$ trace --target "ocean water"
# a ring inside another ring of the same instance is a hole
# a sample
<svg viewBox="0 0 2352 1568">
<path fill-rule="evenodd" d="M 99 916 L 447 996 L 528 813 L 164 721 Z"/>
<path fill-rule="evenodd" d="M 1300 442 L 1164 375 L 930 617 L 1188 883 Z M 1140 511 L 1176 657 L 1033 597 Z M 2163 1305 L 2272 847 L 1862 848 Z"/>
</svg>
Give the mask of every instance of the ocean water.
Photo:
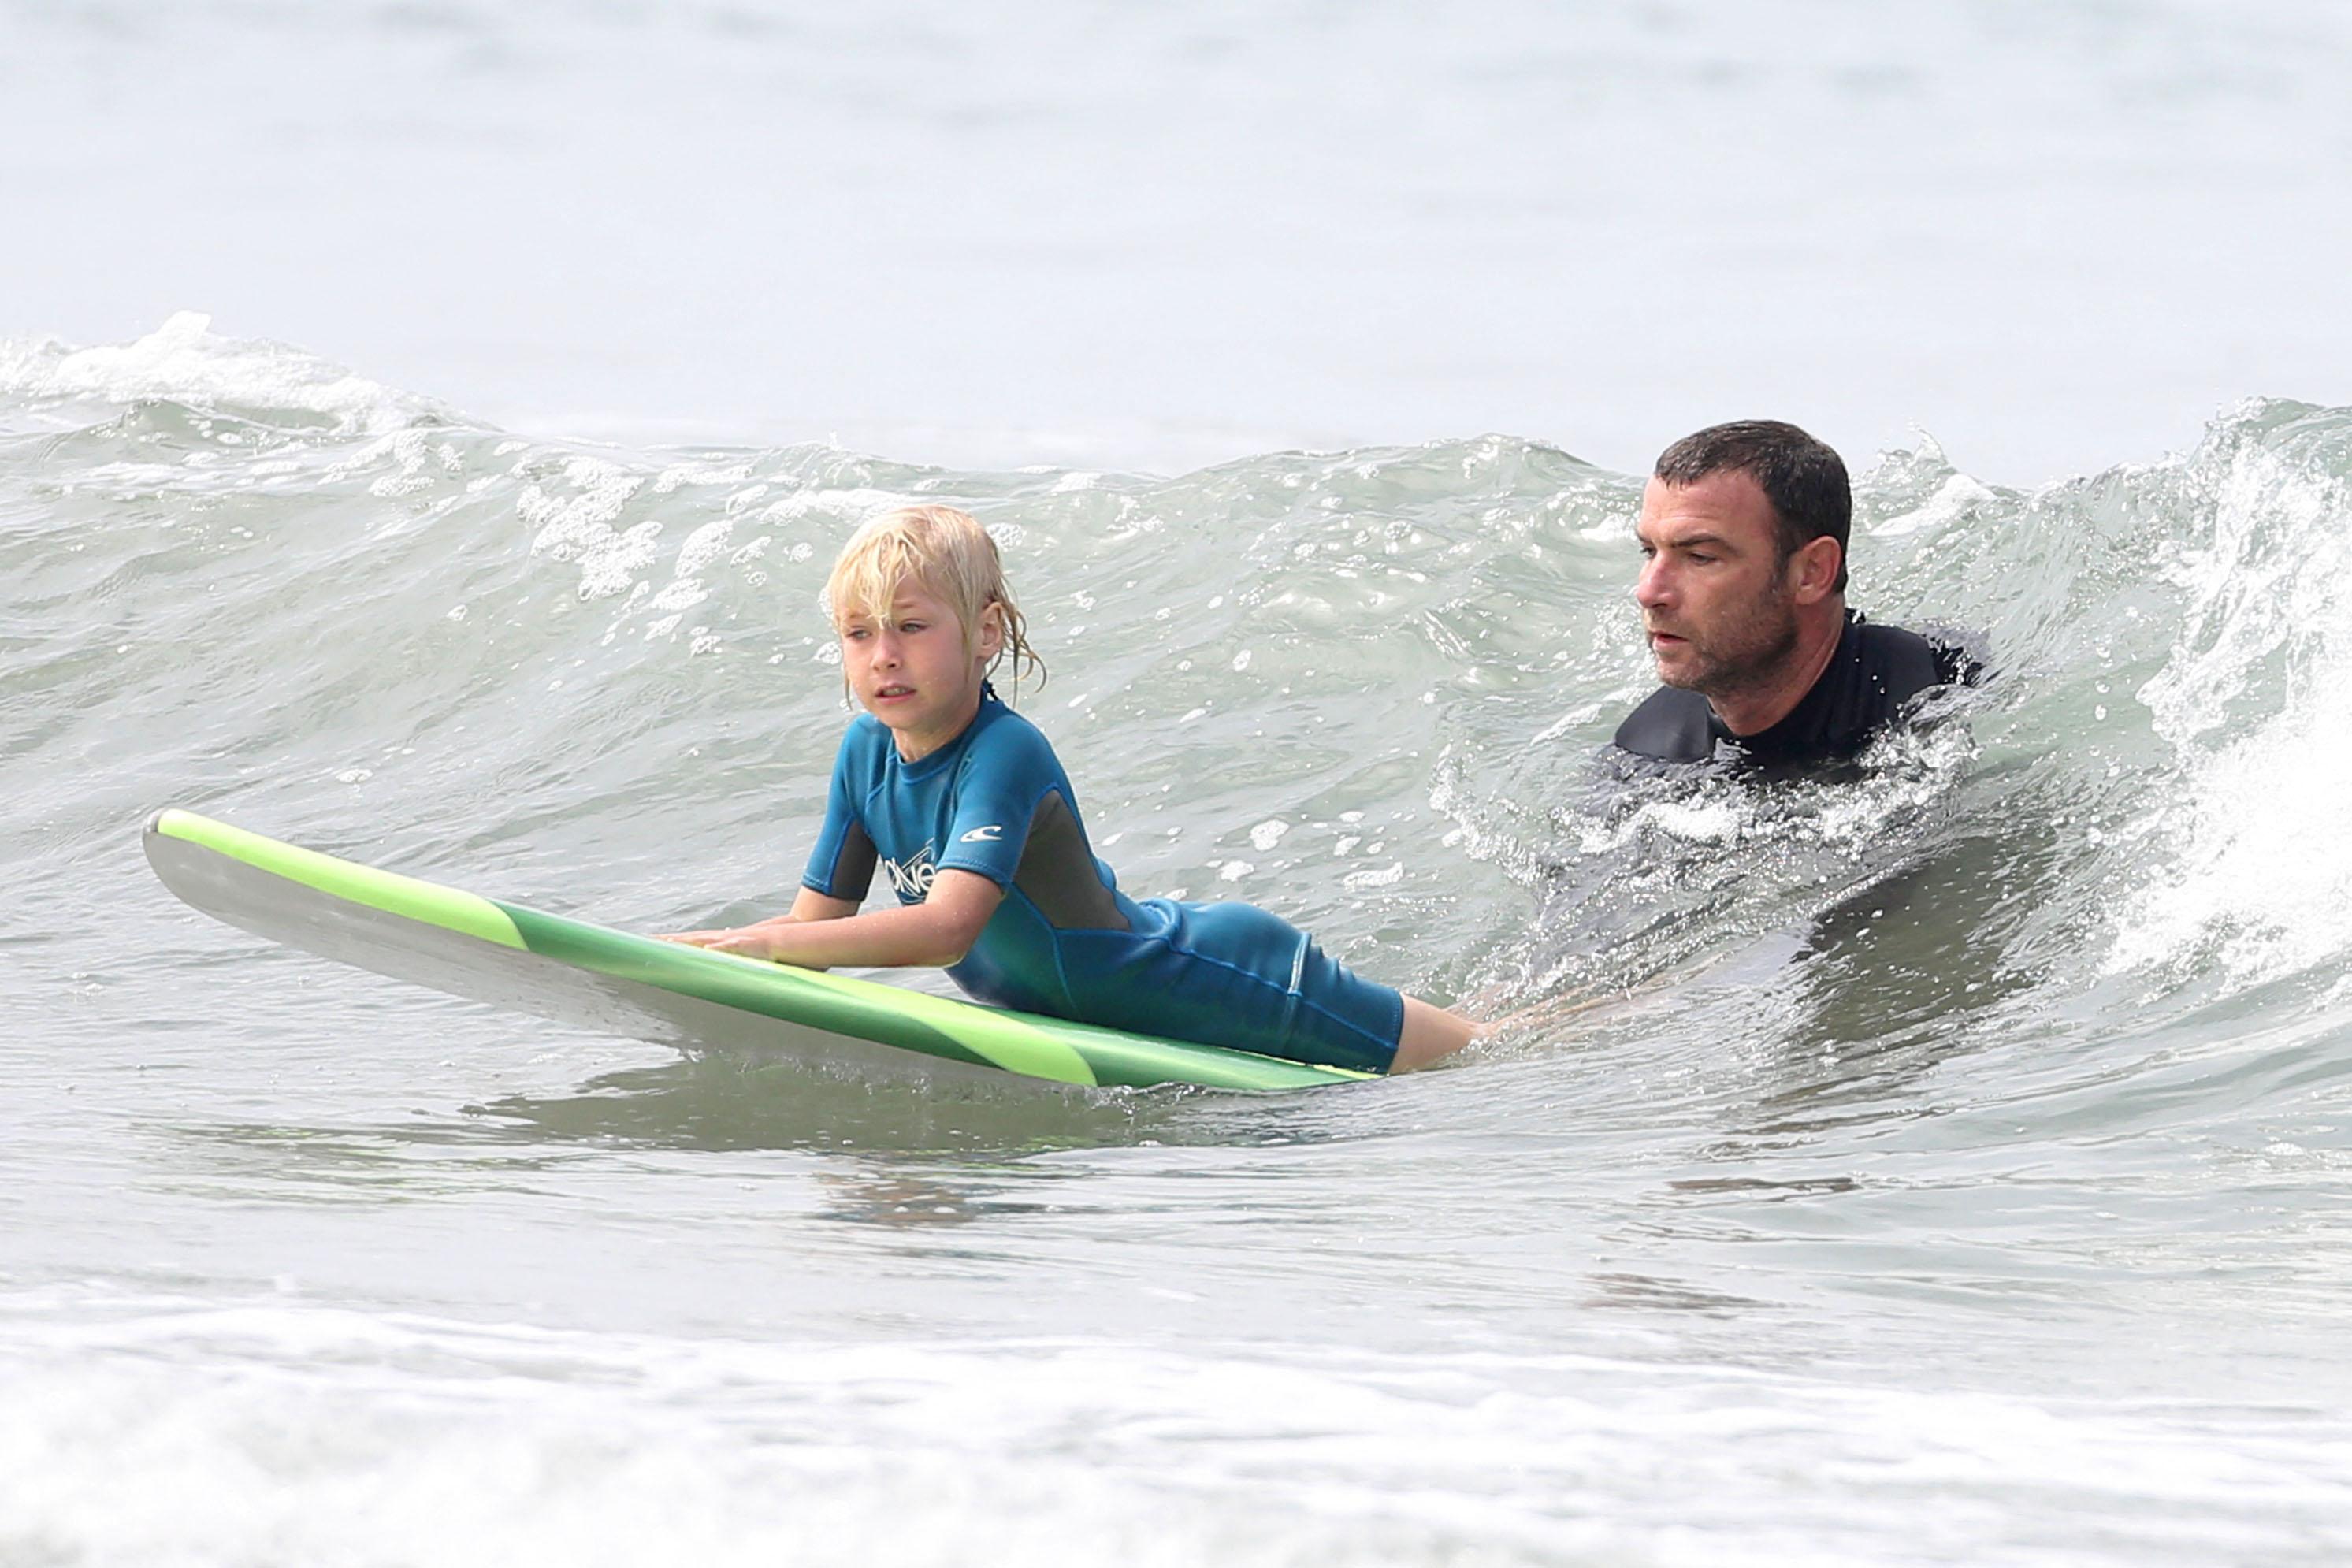
<svg viewBox="0 0 2352 1568">
<path fill-rule="evenodd" d="M 1499 13 L 1475 27 L 1385 13 L 1045 11 L 1006 26 L 909 7 L 854 25 L 794 12 L 457 5 L 10 9 L 0 160 L 34 219 L 0 261 L 0 1563 L 2313 1563 L 2352 1553 L 2352 1067 L 2351 394 L 2340 379 L 2343 117 L 2332 9 L 1928 6 L 1887 33 L 1833 5 Z M 790 897 L 845 710 L 814 597 L 834 550 L 872 510 L 919 498 L 969 506 L 1001 537 L 1051 674 L 1018 698 L 1069 763 L 1098 846 L 1133 891 L 1264 902 L 1371 974 L 1524 1020 L 1444 1071 L 1296 1096 L 919 1089 L 582 1034 L 340 969 L 194 915 L 148 874 L 138 829 L 167 804 L 489 895 L 640 930 L 752 915 Z M 1650 683 L 1628 591 L 1640 475 L 1655 446 L 1714 414 L 1811 410 L 1856 469 L 1855 603 L 1977 641 L 1997 674 L 1833 783 L 1647 776 L 1608 763 L 1602 743 Z M 1852 176 L 1800 222 L 1771 164 L 1701 250 L 1622 273 L 1630 316 L 1548 247 L 1569 232 L 1643 232 L 1687 203 L 1632 176 L 1612 214 L 1506 156 L 1565 126 L 1654 174 L 1787 100 L 1757 146 Z M 1743 260 L 1788 301 L 1845 300 L 1830 357 L 1787 359 L 1788 327 L 1540 401 L 1571 340 L 1606 368 L 1651 325 L 1685 349 L 1730 319 L 1682 309 Z M 940 200 L 992 259 L 960 294 L 929 268 L 913 206 L 880 239 L 816 197 Z M 734 272 L 767 224 L 836 295 L 790 319 Z M 693 101 L 803 184 L 782 187 L 657 110 Z M 1467 298 L 1425 213 L 1444 210 L 1495 269 Z M 1207 82 L 1223 109 L 1199 135 L 1154 141 Z M 1788 95 L 1807 34 L 1843 74 Z M 2050 331 L 2095 294 L 2132 330 Z M 2067 235 L 2029 227 L 2079 197 L 2103 205 Z M 2133 274 L 2113 254 L 2195 214 Z M 1094 227 L 1047 224 L 1075 192 L 1102 204 Z M 1553 279 L 1562 312 L 1500 330 Z"/>
<path fill-rule="evenodd" d="M 2262 401 L 2229 411 L 2190 454 L 2023 493 L 1973 481 L 1930 447 L 1884 456 L 1862 480 L 1856 592 L 1883 615 L 1981 637 L 2000 672 L 1979 698 L 1834 784 L 1630 778 L 1596 753 L 1644 678 L 1626 584 L 1636 482 L 1526 439 L 1254 456 L 1178 476 L 926 468 L 824 447 L 631 451 L 506 433 L 286 349 L 216 337 L 185 318 L 130 346 L 25 352 L 0 369 L 0 566 L 15 588 L 6 645 L 7 1063 L 0 1542 L 19 1562 L 1048 1561 L 2331 1561 L 2352 1539 L 2344 1360 L 2352 848 L 2334 831 L 2352 753 L 2331 704 L 2352 659 L 2352 412 Z M 1137 889 L 1263 900 L 1373 974 L 1539 1012 L 1454 1070 L 1310 1095 L 926 1093 L 578 1035 L 334 968 L 188 913 L 152 881 L 135 843 L 145 813 L 175 803 L 399 869 L 640 929 L 753 912 L 789 898 L 845 710 L 814 600 L 833 549 L 876 506 L 919 496 L 969 504 L 1000 531 L 1053 670 L 1023 701 L 1072 760 L 1101 847 Z"/>
</svg>

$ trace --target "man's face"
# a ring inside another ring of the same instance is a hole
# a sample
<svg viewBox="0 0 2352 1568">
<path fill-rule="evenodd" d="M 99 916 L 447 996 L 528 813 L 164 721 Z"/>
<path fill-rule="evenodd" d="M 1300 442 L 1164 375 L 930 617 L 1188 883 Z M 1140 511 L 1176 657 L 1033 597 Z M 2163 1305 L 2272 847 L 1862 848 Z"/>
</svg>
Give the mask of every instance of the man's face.
<svg viewBox="0 0 2352 1568">
<path fill-rule="evenodd" d="M 1791 592 L 1777 544 L 1775 514 L 1760 486 L 1746 473 L 1721 470 L 1687 486 L 1672 486 L 1652 478 L 1643 493 L 1637 532 L 1645 563 L 1633 590 L 1661 679 L 1667 685 L 1717 697 L 1763 685 L 1798 644 L 1798 625 Z"/>
</svg>

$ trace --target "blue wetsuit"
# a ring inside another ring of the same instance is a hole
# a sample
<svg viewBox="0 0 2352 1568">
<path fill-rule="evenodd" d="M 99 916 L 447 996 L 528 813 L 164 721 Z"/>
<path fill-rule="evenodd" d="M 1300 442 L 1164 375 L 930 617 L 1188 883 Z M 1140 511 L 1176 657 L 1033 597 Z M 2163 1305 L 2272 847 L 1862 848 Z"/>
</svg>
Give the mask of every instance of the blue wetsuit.
<svg viewBox="0 0 2352 1568">
<path fill-rule="evenodd" d="M 1093 855 L 1067 777 L 1043 733 L 987 690 L 973 722 L 954 741 L 912 763 L 900 759 L 888 729 L 862 714 L 845 735 L 832 778 L 826 818 L 802 881 L 825 897 L 862 901 L 878 863 L 901 904 L 921 903 L 940 870 L 980 874 L 1003 889 L 1004 898 L 965 957 L 947 972 L 967 994 L 992 1004 L 1128 1030 L 1373 1071 L 1390 1068 L 1402 1026 L 1401 994 L 1353 974 L 1288 922 L 1247 904 L 1133 900 L 1118 890 L 1111 869 Z"/>
</svg>

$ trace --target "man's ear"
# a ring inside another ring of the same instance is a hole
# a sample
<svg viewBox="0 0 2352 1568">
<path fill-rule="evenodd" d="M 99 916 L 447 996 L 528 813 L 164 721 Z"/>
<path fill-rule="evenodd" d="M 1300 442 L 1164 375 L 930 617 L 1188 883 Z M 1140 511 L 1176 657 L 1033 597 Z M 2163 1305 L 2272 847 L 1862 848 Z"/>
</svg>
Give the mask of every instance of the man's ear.
<svg viewBox="0 0 2352 1568">
<path fill-rule="evenodd" d="M 1790 592 L 1796 602 L 1808 605 L 1819 602 L 1832 592 L 1843 564 L 1843 549 L 1835 539 L 1824 534 L 1809 542 L 1791 554 L 1789 570 Z"/>
</svg>

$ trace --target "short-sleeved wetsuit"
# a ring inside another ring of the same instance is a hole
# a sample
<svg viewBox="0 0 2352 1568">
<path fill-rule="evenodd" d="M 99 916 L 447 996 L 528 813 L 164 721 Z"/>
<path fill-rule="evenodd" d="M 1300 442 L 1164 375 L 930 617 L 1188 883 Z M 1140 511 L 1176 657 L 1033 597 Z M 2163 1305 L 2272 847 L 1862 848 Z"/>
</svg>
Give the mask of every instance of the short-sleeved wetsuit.
<svg viewBox="0 0 2352 1568">
<path fill-rule="evenodd" d="M 1706 699 L 1696 691 L 1664 686 L 1633 710 L 1617 729 L 1614 744 L 1639 756 L 1676 763 L 1707 760 L 1723 745 L 1733 757 L 1766 763 L 1801 763 L 1843 760 L 1857 752 L 1875 731 L 1895 721 L 1907 700 L 1932 687 L 1975 682 L 1980 671 L 1977 661 L 1962 649 L 1900 628 L 1872 625 L 1849 609 L 1837 649 L 1811 689 L 1780 721 L 1751 736 L 1735 736 L 1717 718 Z"/>
<path fill-rule="evenodd" d="M 998 884 L 1005 895 L 967 955 L 946 972 L 968 994 L 995 1005 L 1139 1032 L 1373 1071 L 1390 1068 L 1402 1027 L 1401 994 L 1353 974 L 1288 922 L 1247 904 L 1133 900 L 1118 890 L 1111 869 L 1093 855 L 1068 779 L 1043 733 L 988 691 L 972 723 L 953 742 L 910 763 L 900 759 L 889 731 L 869 714 L 854 720 L 836 756 L 824 825 L 812 853 L 803 885 L 828 897 L 861 901 L 878 863 L 901 905 L 922 902 L 940 871 L 968 870 Z"/>
</svg>

